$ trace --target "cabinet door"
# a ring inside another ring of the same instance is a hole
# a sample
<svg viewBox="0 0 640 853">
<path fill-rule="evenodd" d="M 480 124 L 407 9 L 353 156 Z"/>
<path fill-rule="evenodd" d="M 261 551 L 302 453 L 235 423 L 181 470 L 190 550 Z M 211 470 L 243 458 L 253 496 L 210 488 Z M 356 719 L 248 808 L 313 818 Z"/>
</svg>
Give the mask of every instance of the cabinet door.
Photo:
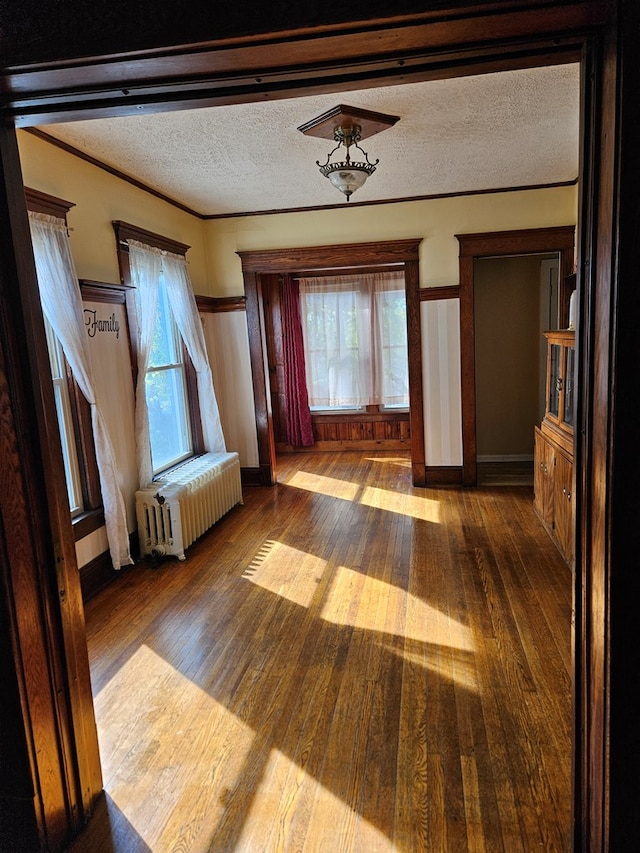
<svg viewBox="0 0 640 853">
<path fill-rule="evenodd" d="M 553 484 L 554 464 L 554 448 L 536 427 L 535 434 L 534 457 L 534 498 L 535 506 L 541 518 L 546 525 L 551 528 L 553 524 L 553 514 L 554 492 Z"/>
<path fill-rule="evenodd" d="M 547 390 L 547 412 L 556 419 L 560 416 L 560 393 L 562 386 L 562 381 L 563 366 L 562 361 L 563 349 L 560 344 L 550 344 L 548 350 L 548 357 L 549 363 L 548 367 Z"/>
<path fill-rule="evenodd" d="M 574 388 L 575 360 L 575 347 L 567 347 L 565 359 L 565 368 L 563 402 L 563 416 L 562 420 L 564 425 L 573 429 Z"/>
<path fill-rule="evenodd" d="M 573 487 L 573 466 L 571 461 L 561 453 L 557 451 L 555 471 L 554 508 L 554 520 L 555 534 L 559 547 L 565 558 L 569 563 L 573 563 L 574 553 Z"/>
</svg>

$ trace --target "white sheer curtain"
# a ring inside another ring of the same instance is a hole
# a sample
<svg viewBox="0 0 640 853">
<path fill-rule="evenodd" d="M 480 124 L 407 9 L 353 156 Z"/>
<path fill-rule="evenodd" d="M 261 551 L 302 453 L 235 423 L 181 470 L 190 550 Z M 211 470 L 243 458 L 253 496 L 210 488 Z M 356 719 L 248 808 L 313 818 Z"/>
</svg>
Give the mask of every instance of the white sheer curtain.
<svg viewBox="0 0 640 853">
<path fill-rule="evenodd" d="M 138 373 L 136 393 L 136 423 L 138 467 L 141 487 L 151 482 L 153 477 L 148 412 L 145 389 L 145 379 L 152 349 L 160 276 L 164 278 L 174 318 L 196 370 L 204 445 L 206 451 L 220 452 L 226 450 L 202 327 L 188 274 L 185 258 L 129 239 L 129 258 L 132 283 L 135 288 L 136 309 L 138 328 Z"/>
<path fill-rule="evenodd" d="M 153 344 L 153 337 L 158 299 L 158 284 L 160 279 L 162 264 L 162 251 L 129 239 L 129 258 L 131 279 L 135 289 L 136 318 L 137 326 L 137 371 L 135 420 L 136 440 L 136 451 L 140 486 L 143 487 L 152 481 L 153 476 L 148 411 L 145 383 Z"/>
<path fill-rule="evenodd" d="M 56 217 L 30 212 L 29 216 L 39 289 L 43 311 L 59 340 L 77 383 L 90 405 L 97 464 L 99 473 L 107 537 L 113 566 L 117 569 L 133 562 L 129 550 L 129 540 L 125 504 L 119 484 L 113 447 L 100 404 L 96 396 L 82 310 L 82 300 L 72 256 L 65 221 Z"/>
<path fill-rule="evenodd" d="M 299 283 L 309 405 L 316 408 L 357 407 L 374 404 L 393 405 L 408 405 L 408 384 L 405 292 L 403 272 L 382 273 L 329 277 L 301 278 Z"/>
<path fill-rule="evenodd" d="M 163 259 L 163 268 L 165 281 L 175 320 L 196 372 L 198 394 L 205 450 L 213 452 L 224 452 L 226 449 L 206 346 L 203 330 L 187 268 L 186 259 L 181 255 L 166 253 Z"/>
</svg>

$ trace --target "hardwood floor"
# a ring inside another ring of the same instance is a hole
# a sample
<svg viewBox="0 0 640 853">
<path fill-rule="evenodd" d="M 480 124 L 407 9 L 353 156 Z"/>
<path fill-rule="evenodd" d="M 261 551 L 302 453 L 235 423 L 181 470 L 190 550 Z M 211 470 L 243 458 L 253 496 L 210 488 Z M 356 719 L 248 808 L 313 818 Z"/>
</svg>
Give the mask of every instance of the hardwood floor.
<svg viewBox="0 0 640 853">
<path fill-rule="evenodd" d="M 167 561 L 157 569 L 136 565 L 86 607 L 89 648 L 106 795 L 88 828 L 72 847 L 73 853 L 196 851 L 355 851 L 487 851 L 568 851 L 570 847 L 571 729 L 570 572 L 534 514 L 529 486 L 468 489 L 413 489 L 408 460 L 402 453 L 289 454 L 280 460 L 278 486 L 245 488 L 245 501 L 189 549 L 186 562 Z"/>
</svg>

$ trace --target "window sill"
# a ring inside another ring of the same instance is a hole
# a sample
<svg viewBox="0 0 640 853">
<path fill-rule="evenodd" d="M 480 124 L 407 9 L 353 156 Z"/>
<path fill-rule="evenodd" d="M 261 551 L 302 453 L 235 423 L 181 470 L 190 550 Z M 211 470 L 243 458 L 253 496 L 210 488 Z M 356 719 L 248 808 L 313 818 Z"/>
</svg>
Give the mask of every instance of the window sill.
<svg viewBox="0 0 640 853">
<path fill-rule="evenodd" d="M 333 412 L 329 410 L 317 411 L 311 411 L 312 422 L 351 422 L 356 421 L 364 423 L 374 422 L 407 421 L 409 418 L 409 410 L 385 409 L 379 412 L 368 412 L 361 410 L 354 410 L 350 412 L 346 412 L 343 410 L 337 410 Z"/>
<path fill-rule="evenodd" d="M 98 508 L 84 512 L 73 518 L 72 523 L 74 535 L 74 541 L 77 542 L 105 525 L 103 507 Z"/>
</svg>

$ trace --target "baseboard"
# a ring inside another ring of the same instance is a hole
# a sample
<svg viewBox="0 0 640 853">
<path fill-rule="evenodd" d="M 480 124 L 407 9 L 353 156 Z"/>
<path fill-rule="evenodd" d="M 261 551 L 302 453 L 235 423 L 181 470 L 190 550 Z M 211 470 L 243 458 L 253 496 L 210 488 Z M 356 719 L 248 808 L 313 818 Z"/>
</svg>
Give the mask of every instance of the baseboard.
<svg viewBox="0 0 640 853">
<path fill-rule="evenodd" d="M 461 466 L 426 466 L 425 470 L 426 486 L 460 486 L 463 482 L 463 470 Z"/>
<path fill-rule="evenodd" d="M 508 455 L 488 454 L 486 455 L 477 455 L 477 461 L 479 464 L 484 463 L 505 463 L 528 462 L 533 462 L 533 454 L 514 454 Z"/>
<path fill-rule="evenodd" d="M 82 596 L 84 603 L 90 599 L 121 575 L 121 571 L 116 571 L 113 567 L 109 550 L 105 551 L 80 568 L 79 572 Z M 139 550 L 137 531 L 129 535 L 131 555 L 137 555 Z"/>
<path fill-rule="evenodd" d="M 263 474 L 260 467 L 243 468 L 241 470 L 241 484 L 244 486 L 250 486 L 263 485 Z"/>
</svg>

